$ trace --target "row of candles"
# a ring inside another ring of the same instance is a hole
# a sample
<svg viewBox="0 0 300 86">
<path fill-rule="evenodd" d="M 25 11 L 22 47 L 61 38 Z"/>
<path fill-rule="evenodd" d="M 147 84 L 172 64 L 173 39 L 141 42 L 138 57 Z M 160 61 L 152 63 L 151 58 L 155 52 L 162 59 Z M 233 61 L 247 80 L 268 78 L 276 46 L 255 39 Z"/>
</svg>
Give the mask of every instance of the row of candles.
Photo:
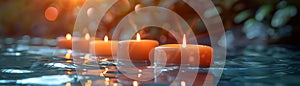
<svg viewBox="0 0 300 86">
<path fill-rule="evenodd" d="M 158 42 L 154 40 L 141 40 L 141 37 L 139 33 L 137 33 L 136 38 L 136 40 L 128 40 L 120 41 L 108 40 L 107 36 L 104 37 L 104 41 L 96 38 L 90 38 L 90 34 L 85 34 L 85 38 L 76 38 L 71 36 L 71 34 L 67 34 L 66 37 L 58 37 L 57 40 L 57 47 L 62 48 L 71 49 L 72 47 L 72 41 L 77 44 L 80 44 L 79 50 L 83 52 L 89 52 L 93 55 L 106 56 L 113 56 L 118 55 L 116 56 L 121 57 L 129 54 L 130 60 L 139 61 L 150 61 L 149 56 L 150 58 L 154 56 L 153 54 L 155 49 L 158 48 L 164 49 L 165 58 L 168 65 L 169 64 L 176 65 L 180 65 L 181 63 L 181 56 L 182 52 L 181 49 L 189 47 L 190 48 L 198 49 L 198 53 L 188 53 L 188 56 L 182 58 L 189 58 L 188 64 L 195 64 L 200 66 L 201 67 L 210 67 L 210 66 L 213 62 L 213 48 L 209 46 L 201 45 L 187 44 L 185 35 L 183 36 L 183 40 L 182 44 L 168 44 L 160 45 L 160 47 Z M 115 42 L 118 45 L 114 45 Z M 198 56 L 193 55 L 198 54 Z M 95 40 L 90 40 L 90 39 L 94 39 Z M 129 47 L 124 47 L 124 46 L 128 46 Z M 190 56 L 194 56 L 195 57 L 190 57 Z"/>
</svg>

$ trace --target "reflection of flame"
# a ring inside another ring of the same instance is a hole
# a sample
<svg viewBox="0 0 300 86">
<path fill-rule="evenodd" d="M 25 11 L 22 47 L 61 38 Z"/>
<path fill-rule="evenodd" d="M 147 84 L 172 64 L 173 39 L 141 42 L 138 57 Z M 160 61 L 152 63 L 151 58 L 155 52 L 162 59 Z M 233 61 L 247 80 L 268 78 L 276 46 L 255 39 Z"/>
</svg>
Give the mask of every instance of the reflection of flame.
<svg viewBox="0 0 300 86">
<path fill-rule="evenodd" d="M 85 54 L 84 59 L 89 59 L 89 54 Z"/>
<path fill-rule="evenodd" d="M 186 46 L 186 37 L 184 33 L 183 38 L 182 47 L 185 48 Z"/>
<path fill-rule="evenodd" d="M 107 83 L 110 79 L 109 78 L 105 78 L 105 80 Z"/>
<path fill-rule="evenodd" d="M 92 80 L 87 80 L 87 83 L 86 81 L 85 86 L 92 86 Z"/>
<path fill-rule="evenodd" d="M 65 56 L 66 59 L 70 59 L 71 57 L 70 53 L 67 53 Z"/>
<path fill-rule="evenodd" d="M 72 38 L 71 34 L 67 33 L 69 34 L 66 34 L 66 38 L 67 40 L 71 40 Z"/>
<path fill-rule="evenodd" d="M 140 7 L 142 5 L 138 4 L 135 6 L 135 11 L 137 11 Z"/>
<path fill-rule="evenodd" d="M 71 83 L 68 82 L 68 84 L 67 82 L 65 86 L 71 86 Z"/>
<path fill-rule="evenodd" d="M 90 36 L 87 32 L 85 35 L 85 39 L 88 40 L 90 39 Z"/>
<path fill-rule="evenodd" d="M 72 50 L 67 50 L 67 52 L 65 56 L 66 59 L 70 59 L 71 57 Z"/>
<path fill-rule="evenodd" d="M 108 36 L 107 35 L 104 37 L 104 41 L 107 42 L 108 42 Z"/>
<path fill-rule="evenodd" d="M 109 78 L 105 78 L 105 86 L 108 86 L 109 84 L 110 79 Z"/>
<path fill-rule="evenodd" d="M 140 35 L 141 34 L 137 33 L 136 38 L 137 41 L 140 41 L 141 39 Z"/>
</svg>

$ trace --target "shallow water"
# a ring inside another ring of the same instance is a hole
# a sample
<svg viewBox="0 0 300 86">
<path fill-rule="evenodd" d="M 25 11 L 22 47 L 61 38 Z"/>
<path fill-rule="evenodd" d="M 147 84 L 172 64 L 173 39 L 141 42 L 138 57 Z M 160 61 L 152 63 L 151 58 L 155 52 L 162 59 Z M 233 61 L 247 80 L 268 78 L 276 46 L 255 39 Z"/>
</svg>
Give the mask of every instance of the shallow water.
<svg viewBox="0 0 300 86">
<path fill-rule="evenodd" d="M 74 86 L 81 85 L 117 85 L 131 85 L 133 81 L 119 72 L 117 67 L 115 67 L 115 62 L 111 58 L 90 56 L 91 58 L 83 64 L 74 63 L 72 59 L 65 59 L 63 54 L 58 54 L 58 52 L 63 52 L 63 50 L 59 50 L 54 47 L 40 46 L 25 46 L 29 48 L 24 50 L 2 49 L 0 59 L 0 85 L 59 85 L 57 86 L 66 85 L 70 85 Z M 238 50 L 229 50 L 227 56 L 225 68 L 214 68 L 217 69 L 222 69 L 223 73 L 218 84 L 220 86 L 272 86 L 277 85 L 283 86 L 300 85 L 298 81 L 300 74 L 300 51 L 293 47 L 285 45 L 275 45 L 269 46 L 251 45 Z M 138 81 L 140 85 L 169 85 L 176 76 L 176 68 L 174 69 L 169 69 L 165 72 L 163 72 L 161 76 L 153 80 L 145 81 Z M 198 82 L 194 82 L 194 85 L 204 84 L 199 81 L 206 77 L 215 77 L 212 75 L 200 69 L 196 78 Z M 148 75 L 144 72 L 138 76 Z M 136 73 L 132 73 L 132 77 L 138 74 Z M 147 67 L 141 67 L 144 68 L 151 68 L 151 66 Z M 191 84 L 187 81 L 187 85 Z M 23 46 L 17 46 L 20 47 L 25 47 Z"/>
</svg>

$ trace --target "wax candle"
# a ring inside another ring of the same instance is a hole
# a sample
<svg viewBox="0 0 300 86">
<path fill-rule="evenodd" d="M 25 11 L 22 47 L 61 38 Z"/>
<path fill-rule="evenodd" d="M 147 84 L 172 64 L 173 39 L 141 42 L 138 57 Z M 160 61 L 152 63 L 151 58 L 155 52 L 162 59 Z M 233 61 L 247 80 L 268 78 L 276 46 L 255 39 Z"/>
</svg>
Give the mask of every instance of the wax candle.
<svg viewBox="0 0 300 86">
<path fill-rule="evenodd" d="M 200 67 L 210 67 L 210 66 L 213 62 L 213 48 L 209 46 L 202 45 L 186 44 L 185 36 L 184 35 L 184 39 L 182 44 L 168 44 L 162 45 L 158 47 L 155 48 L 155 54 L 164 54 L 159 56 L 161 57 L 156 57 L 156 59 L 158 59 L 162 58 L 166 60 L 166 64 L 169 65 L 174 65 L 187 64 L 193 66 L 193 65 L 197 65 Z M 187 53 L 183 56 L 185 57 L 181 57 L 182 52 Z M 184 60 L 185 63 L 181 63 L 182 60 Z M 197 51 L 198 49 L 198 52 L 194 52 Z M 182 58 L 183 58 L 185 59 L 181 59 Z M 181 51 L 182 50 L 184 51 Z M 196 55 L 197 54 L 199 55 Z"/>
<path fill-rule="evenodd" d="M 108 36 L 106 36 L 104 37 L 104 41 L 102 40 L 98 40 L 90 42 L 90 53 L 94 55 L 109 56 L 116 55 L 117 51 L 117 47 L 118 47 L 117 41 L 110 41 L 108 40 Z"/>
<path fill-rule="evenodd" d="M 90 41 L 90 36 L 87 32 L 84 37 L 85 38 L 78 38 L 74 39 L 76 38 L 73 39 L 74 47 L 73 47 L 75 51 L 82 52 L 89 52 L 89 49 L 90 45 L 89 47 Z"/>
<path fill-rule="evenodd" d="M 71 49 L 72 47 L 72 38 L 71 34 L 68 33 L 68 35 L 67 33 L 65 37 L 58 37 L 57 40 L 57 47 L 60 48 Z"/>
<path fill-rule="evenodd" d="M 149 61 L 149 55 L 152 50 L 160 44 L 157 41 L 153 40 L 141 40 L 141 38 L 139 34 L 137 32 L 136 40 L 130 40 L 120 41 L 119 43 L 117 57 L 121 59 L 124 58 L 128 58 L 129 55 L 130 59 L 130 60 L 135 61 L 143 60 L 144 61 Z"/>
</svg>

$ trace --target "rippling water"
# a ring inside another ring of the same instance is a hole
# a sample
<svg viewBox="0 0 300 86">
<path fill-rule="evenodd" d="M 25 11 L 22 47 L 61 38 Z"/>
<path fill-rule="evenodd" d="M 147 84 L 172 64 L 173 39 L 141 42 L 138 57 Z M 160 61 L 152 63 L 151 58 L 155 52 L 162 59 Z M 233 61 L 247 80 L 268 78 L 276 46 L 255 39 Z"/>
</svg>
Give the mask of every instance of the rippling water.
<svg viewBox="0 0 300 86">
<path fill-rule="evenodd" d="M 17 51 L 11 50 L 13 51 L 2 50 L 0 58 L 0 85 L 73 85 L 91 85 L 95 84 L 100 85 L 131 85 L 133 81 L 120 73 L 115 66 L 115 64 L 111 58 L 100 58 L 91 56 L 91 58 L 85 65 L 72 63 L 72 59 L 65 59 L 63 55 L 52 55 L 59 51 L 52 47 L 36 46 L 27 50 Z M 300 74 L 300 51 L 293 47 L 284 45 L 263 46 L 257 45 L 252 45 L 236 50 L 229 50 L 227 58 L 225 68 L 218 68 L 224 70 L 220 81 L 218 85 L 223 86 L 262 86 L 281 86 L 300 85 L 298 81 Z M 162 76 L 152 81 L 147 81 L 139 82 L 140 85 L 168 85 L 177 76 L 173 72 L 167 71 L 162 74 Z M 204 77 L 214 76 L 206 72 L 200 71 L 196 78 L 200 80 Z M 83 69 L 75 70 L 79 67 L 83 67 Z M 193 84 L 202 84 L 200 82 Z M 152 68 L 150 67 L 142 67 L 145 68 Z"/>
</svg>

